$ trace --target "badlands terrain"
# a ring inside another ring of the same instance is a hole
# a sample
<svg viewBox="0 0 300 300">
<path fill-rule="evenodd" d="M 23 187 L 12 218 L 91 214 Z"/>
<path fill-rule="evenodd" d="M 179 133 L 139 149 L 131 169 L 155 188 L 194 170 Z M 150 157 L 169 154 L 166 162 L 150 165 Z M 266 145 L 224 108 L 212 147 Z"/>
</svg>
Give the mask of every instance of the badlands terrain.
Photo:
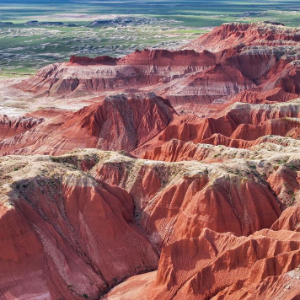
<svg viewBox="0 0 300 300">
<path fill-rule="evenodd" d="M 137 49 L 141 50 L 148 47 L 163 49 L 176 49 L 215 27 L 228 22 L 255 22 L 267 20 L 275 20 L 290 26 L 298 26 L 300 15 L 300 0 L 246 0 L 242 1 L 234 0 L 139 0 L 137 6 L 137 1 L 129 0 L 50 0 L 0 0 L 0 78 L 9 77 L 34 75 L 36 70 L 52 63 L 60 61 L 67 61 L 72 55 L 87 56 L 92 57 L 106 55 L 121 57 L 130 53 Z"/>
<path fill-rule="evenodd" d="M 104 56 L 93 58 L 73 56 L 66 62 L 58 62 L 40 69 L 35 75 L 24 79 L 6 79 L 1 81 L 0 152 L 0 300 L 28 299 L 103 299 L 107 300 L 232 299 L 300 299 L 300 29 L 273 22 L 224 24 L 175 50 L 160 49 L 140 50 L 119 58 Z"/>
</svg>

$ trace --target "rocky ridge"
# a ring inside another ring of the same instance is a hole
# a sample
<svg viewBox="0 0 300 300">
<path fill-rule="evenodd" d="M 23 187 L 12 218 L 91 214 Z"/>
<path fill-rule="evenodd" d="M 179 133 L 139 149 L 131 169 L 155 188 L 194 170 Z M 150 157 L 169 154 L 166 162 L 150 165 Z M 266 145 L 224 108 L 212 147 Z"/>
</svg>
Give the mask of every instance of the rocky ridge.
<svg viewBox="0 0 300 300">
<path fill-rule="evenodd" d="M 159 299 L 299 299 L 300 264 L 299 255 L 300 148 L 299 30 L 268 22 L 251 24 L 224 24 L 177 51 L 149 50 L 137 51 L 123 58 L 100 57 L 92 58 L 73 56 L 67 63 L 57 63 L 39 70 L 35 76 L 13 86 L 10 96 L 24 90 L 40 108 L 29 107 L 23 117 L 4 115 L 0 117 L 0 222 L 3 229 L 0 234 L 0 299 L 106 299 L 110 300 Z"/>
</svg>

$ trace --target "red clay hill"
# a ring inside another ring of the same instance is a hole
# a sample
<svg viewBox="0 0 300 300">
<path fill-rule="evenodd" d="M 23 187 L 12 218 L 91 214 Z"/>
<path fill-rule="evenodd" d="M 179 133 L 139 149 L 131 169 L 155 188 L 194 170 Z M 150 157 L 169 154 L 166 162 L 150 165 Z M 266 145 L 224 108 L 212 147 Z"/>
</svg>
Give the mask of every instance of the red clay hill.
<svg viewBox="0 0 300 300">
<path fill-rule="evenodd" d="M 225 300 L 253 299 L 292 300 L 300 299 L 300 140 L 300 30 L 271 22 L 248 24 L 225 24 L 202 36 L 178 50 L 149 50 L 137 51 L 122 58 L 103 57 L 91 58 L 73 56 L 67 63 L 56 63 L 39 70 L 36 75 L 11 86 L 11 95 L 23 93 L 30 100 L 24 106 L 24 116 L 2 113 L 0 122 L 0 300 L 28 299 L 101 299 L 111 300 L 212 299 Z"/>
<path fill-rule="evenodd" d="M 46 67 L 38 71 L 36 76 L 24 81 L 19 87 L 27 91 L 34 92 L 37 96 L 70 97 L 79 97 L 92 94 L 97 95 L 107 92 L 124 92 L 142 90 L 154 90 L 159 95 L 169 99 L 174 108 L 199 112 L 207 112 L 209 104 L 224 102 L 238 96 L 239 101 L 283 101 L 298 97 L 299 91 L 298 68 L 298 47 L 300 30 L 270 23 L 242 24 L 233 23 L 219 27 L 187 45 L 185 50 L 170 51 L 166 50 L 151 50 L 137 51 L 122 58 L 99 57 L 94 59 L 82 57 L 72 57 L 68 63 L 57 63 Z"/>
</svg>

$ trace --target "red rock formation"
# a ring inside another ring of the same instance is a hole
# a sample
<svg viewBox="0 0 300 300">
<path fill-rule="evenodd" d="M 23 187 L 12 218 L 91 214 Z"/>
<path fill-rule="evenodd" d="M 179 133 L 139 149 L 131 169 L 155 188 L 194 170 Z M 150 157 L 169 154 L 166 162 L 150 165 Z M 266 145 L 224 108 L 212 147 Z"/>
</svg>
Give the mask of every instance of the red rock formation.
<svg viewBox="0 0 300 300">
<path fill-rule="evenodd" d="M 75 113 L 69 113 L 47 121 L 39 127 L 36 127 L 24 134 L 14 136 L 9 139 L 3 140 L 0 144 L 0 152 L 5 154 L 12 153 L 46 153 L 57 154 L 66 152 L 75 148 L 96 148 L 108 150 L 124 150 L 131 151 L 147 142 L 165 128 L 176 114 L 168 101 L 153 94 L 145 95 L 119 95 L 108 97 L 105 100 L 98 103 L 84 108 Z M 19 144 L 18 149 L 15 149 L 14 142 Z"/>
<path fill-rule="evenodd" d="M 171 162 L 182 161 L 197 160 L 201 161 L 210 153 L 210 149 L 206 148 L 199 147 L 195 144 L 191 142 L 185 142 L 173 139 L 159 147 L 154 148 L 152 151 L 146 151 L 142 154 L 142 158 L 147 159 L 163 161 Z"/>
<path fill-rule="evenodd" d="M 157 84 L 161 81 L 169 81 L 173 78 L 179 77 L 185 74 L 202 71 L 215 65 L 220 59 L 215 55 L 208 52 L 198 53 L 192 50 L 177 51 L 173 52 L 166 50 L 146 50 L 142 51 L 137 51 L 121 59 L 117 59 L 106 57 L 99 57 L 94 59 L 81 57 L 72 56 L 69 63 L 55 64 L 46 67 L 38 71 L 36 75 L 28 80 L 26 80 L 19 86 L 26 91 L 36 92 L 39 96 L 44 95 L 62 96 L 70 94 L 72 96 L 80 96 L 88 93 L 110 91 L 124 91 Z"/>
<path fill-rule="evenodd" d="M 94 58 L 85 57 L 71 56 L 70 60 L 70 64 L 87 65 L 95 64 L 108 65 L 115 65 L 118 61 L 118 59 L 116 58 L 111 57 L 107 56 L 102 56 Z"/>
<path fill-rule="evenodd" d="M 99 297 L 127 277 L 155 269 L 157 261 L 153 246 L 162 252 L 157 272 L 130 278 L 107 295 L 108 299 L 121 294 L 124 299 L 134 299 L 141 296 L 138 291 L 142 288 L 149 299 L 180 299 L 184 296 L 193 299 L 227 298 L 240 299 L 254 291 L 258 298 L 272 290 L 279 294 L 281 286 L 291 285 L 292 289 L 285 292 L 286 296 L 298 292 L 296 281 L 287 277 L 298 265 L 300 239 L 299 234 L 281 230 L 297 230 L 298 213 L 285 211 L 280 218 L 281 206 L 275 194 L 267 183 L 249 166 L 238 163 L 206 164 L 194 162 L 175 163 L 150 162 L 111 152 L 91 150 L 84 150 L 76 153 L 59 157 L 8 157 L 1 159 L 0 176 L 2 200 L 0 222 L 5 230 L 0 234 L 8 250 L 1 253 L 0 266 L 7 280 L 1 283 L 1 292 L 8 300 L 23 294 L 28 298 L 45 296 L 53 298 L 79 299 L 85 295 L 93 299 Z M 203 156 L 211 156 L 209 148 L 219 148 L 211 146 L 203 147 Z M 24 280 L 19 268 L 30 275 Z M 19 278 L 20 284 L 11 284 L 12 278 Z M 173 141 L 175 145 L 184 147 L 184 143 Z M 277 233 L 268 230 L 256 231 L 272 227 Z"/>
<path fill-rule="evenodd" d="M 77 110 L 52 108 L 28 113 L 25 118 L 4 117 L 0 121 L 0 155 L 17 154 L 59 154 L 74 151 L 59 157 L 37 156 L 7 156 L 0 159 L 0 247 L 0 299 L 98 299 L 108 292 L 104 299 L 252 299 L 298 299 L 300 274 L 299 196 L 300 184 L 299 170 L 300 102 L 296 100 L 300 95 L 299 30 L 272 23 L 242 24 L 225 24 L 191 43 L 185 51 L 151 50 L 137 51 L 122 58 L 100 57 L 92 58 L 72 56 L 68 63 L 57 63 L 39 70 L 36 75 L 22 82 L 18 87 L 32 93 L 36 100 L 62 108 L 76 102 Z M 83 95 L 87 98 L 71 99 Z"/>
<path fill-rule="evenodd" d="M 297 206 L 294 206 L 290 207 L 283 211 L 283 212 L 279 218 L 272 226 L 271 229 L 275 231 L 282 230 L 286 230 L 299 232 L 300 230 L 300 208 L 297 204 Z"/>
<path fill-rule="evenodd" d="M 276 119 L 269 121 L 262 125 L 257 125 L 243 124 L 239 125 L 233 133 L 232 132 L 231 138 L 236 139 L 250 140 L 255 140 L 262 136 L 269 135 L 274 135 L 287 136 L 298 137 L 300 132 L 300 124 L 298 120 L 288 119 Z"/>
<path fill-rule="evenodd" d="M 200 37 L 186 46 L 187 48 L 191 48 L 200 51 L 206 50 L 216 52 L 224 49 L 233 48 L 241 45 L 254 46 L 263 46 L 286 45 L 290 46 L 296 45 L 300 40 L 300 32 L 298 28 L 291 28 L 272 23 L 261 22 L 263 23 L 235 23 L 225 24 L 216 28 L 209 33 Z"/>
<path fill-rule="evenodd" d="M 261 137 L 268 135 L 277 135 L 297 138 L 300 134 L 300 124 L 297 118 L 300 116 L 298 100 L 288 103 L 265 105 L 235 104 L 214 118 L 201 118 L 194 115 L 187 115 L 177 116 L 169 102 L 152 94 L 146 95 L 142 94 L 138 96 L 117 95 L 109 97 L 102 101 L 84 108 L 75 113 L 64 112 L 54 118 L 49 111 L 43 115 L 49 115 L 47 121 L 39 124 L 40 120 L 35 122 L 35 126 L 26 130 L 14 131 L 0 142 L 0 154 L 24 153 L 59 154 L 77 148 L 95 148 L 107 150 L 119 150 L 134 151 L 134 154 L 149 158 L 154 156 L 149 151 L 173 139 L 181 140 L 186 142 L 203 143 L 241 148 L 249 148 L 261 142 Z M 14 147 L 18 142 L 18 149 Z M 144 154 L 146 150 L 148 154 Z"/>
<path fill-rule="evenodd" d="M 142 275 L 131 278 L 111 291 L 104 299 L 109 300 L 122 295 L 123 300 L 138 299 L 143 295 L 143 299 L 249 299 L 296 299 L 300 293 L 298 279 L 300 272 L 297 268 L 300 262 L 299 258 L 300 234 L 286 231 L 273 232 L 268 230 L 260 231 L 249 237 L 237 237 L 229 233 L 221 234 L 205 229 L 198 239 L 183 239 L 172 243 L 163 249 L 159 264 L 158 271 L 148 275 Z"/>
<path fill-rule="evenodd" d="M 225 176 L 214 182 L 212 179 L 205 178 L 205 174 L 199 177 L 193 178 L 188 177 L 175 185 L 165 189 L 163 193 L 153 201 L 152 206 L 145 209 L 145 213 L 149 216 L 143 224 L 147 231 L 157 238 L 156 243 L 160 246 L 182 238 L 191 237 L 198 237 L 200 233 L 200 229 L 207 227 L 220 232 L 232 232 L 238 235 L 247 235 L 252 233 L 261 228 L 268 228 L 280 213 L 280 208 L 276 200 L 269 190 L 255 182 L 232 179 Z M 268 212 L 259 221 L 256 217 L 259 211 L 263 211 Z"/>
<path fill-rule="evenodd" d="M 158 296 L 176 299 L 181 299 L 184 295 L 188 295 L 188 299 L 220 299 L 229 297 L 232 299 L 241 299 L 251 296 L 255 299 L 259 299 L 263 294 L 267 293 L 264 286 L 271 281 L 271 276 L 275 278 L 294 269 L 299 265 L 299 234 L 284 232 L 274 233 L 270 231 L 257 232 L 252 236 L 248 238 L 238 238 L 229 234 L 220 235 L 205 229 L 202 236 L 199 240 L 182 240 L 168 246 L 164 250 L 161 256 L 158 273 L 156 279 L 156 285 L 162 284 L 169 288 Z M 177 270 L 175 275 L 172 270 Z"/>
<path fill-rule="evenodd" d="M 98 164 L 96 170 L 96 178 L 126 189 L 134 199 L 138 215 L 139 224 L 150 236 L 153 243 L 160 249 L 171 242 L 183 238 L 198 237 L 202 228 L 208 227 L 219 232 L 232 232 L 238 235 L 248 235 L 262 228 L 269 228 L 280 214 L 281 208 L 277 198 L 265 182 L 250 174 L 249 167 L 243 170 L 232 170 L 217 164 L 212 166 L 193 162 L 181 165 L 166 164 L 154 162 L 135 164 L 130 158 L 124 160 L 109 160 L 103 164 Z M 258 218 L 259 211 L 268 212 Z"/>
<path fill-rule="evenodd" d="M 261 141 L 261 137 L 268 135 L 290 136 L 297 139 L 300 133 L 299 112 L 298 99 L 295 102 L 270 105 L 254 105 L 237 103 L 220 114 L 219 118 L 201 118 L 193 115 L 183 115 L 176 118 L 170 123 L 168 127 L 159 134 L 155 139 L 139 148 L 133 153 L 145 157 L 156 157 L 148 152 L 156 147 L 160 147 L 164 142 L 168 142 L 173 139 L 181 140 L 187 142 L 192 141 L 195 143 L 205 143 L 215 145 L 224 145 L 229 147 L 244 148 L 248 148 L 257 144 Z M 144 154 L 146 150 L 148 154 Z"/>
<path fill-rule="evenodd" d="M 195 160 L 199 161 L 203 161 L 207 163 L 222 161 L 226 161 L 229 159 L 239 157 L 244 158 L 247 152 L 240 149 L 238 152 L 233 149 L 229 149 L 226 152 L 228 146 L 238 148 L 249 148 L 258 144 L 266 142 L 265 140 L 258 140 L 254 142 L 250 142 L 239 140 L 233 140 L 219 134 L 214 134 L 211 138 L 204 140 L 204 144 L 196 144 L 192 142 L 184 142 L 179 140 L 173 139 L 159 146 L 147 151 L 143 152 L 140 154 L 143 159 L 147 159 L 154 160 L 171 162 L 188 161 Z M 210 145 L 227 146 L 225 147 L 219 147 L 217 148 Z"/>
<path fill-rule="evenodd" d="M 0 255 L 1 279 L 1 299 L 17 299 L 21 297 L 25 299 L 79 299 L 84 298 L 97 299 L 105 292 L 128 276 L 153 270 L 157 265 L 157 256 L 147 238 L 134 223 L 134 207 L 132 199 L 125 191 L 117 187 L 113 188 L 103 182 L 97 182 L 86 174 L 67 167 L 62 164 L 53 163 L 49 159 L 23 159 L 19 158 L 19 170 L 12 170 L 6 167 L 11 158 L 1 161 L 1 174 L 5 169 L 6 173 L 1 178 L 1 184 L 9 175 L 18 177 L 11 185 L 8 191 L 2 184 L 1 189 L 2 201 L 0 207 L 0 223 L 2 228 L 0 235 L 1 251 Z"/>
<path fill-rule="evenodd" d="M 299 97 L 297 94 L 293 94 L 287 93 L 280 88 L 277 88 L 273 90 L 269 90 L 265 92 L 244 91 L 232 98 L 231 102 L 236 102 L 251 103 L 256 104 L 265 103 L 272 104 L 272 102 L 286 102 L 295 99 Z"/>
<path fill-rule="evenodd" d="M 0 141 L 6 138 L 10 138 L 11 137 L 22 133 L 42 123 L 45 120 L 42 118 L 37 118 L 39 119 L 27 117 L 13 118 L 11 118 L 6 115 L 2 115 L 4 116 L 0 116 Z"/>
<path fill-rule="evenodd" d="M 169 99 L 174 107 L 181 110 L 189 110 L 193 112 L 203 112 L 206 106 L 213 103 L 222 103 L 244 91 L 252 95 L 247 97 L 242 93 L 244 101 L 250 97 L 251 102 L 259 100 L 265 102 L 270 98 L 272 102 L 296 98 L 300 90 L 298 86 L 298 50 L 299 34 L 298 30 L 277 25 L 262 23 L 253 24 L 230 24 L 224 25 L 201 37 L 187 46 L 187 50 L 170 51 L 166 50 L 151 50 L 137 51 L 119 59 L 104 56 L 94 58 L 78 57 L 72 56 L 69 63 L 57 63 L 39 70 L 35 76 L 18 85 L 18 87 L 34 93 L 38 96 L 75 97 L 91 94 L 98 95 L 111 91 L 118 92 L 144 90 L 155 90 L 157 94 Z"/>
</svg>

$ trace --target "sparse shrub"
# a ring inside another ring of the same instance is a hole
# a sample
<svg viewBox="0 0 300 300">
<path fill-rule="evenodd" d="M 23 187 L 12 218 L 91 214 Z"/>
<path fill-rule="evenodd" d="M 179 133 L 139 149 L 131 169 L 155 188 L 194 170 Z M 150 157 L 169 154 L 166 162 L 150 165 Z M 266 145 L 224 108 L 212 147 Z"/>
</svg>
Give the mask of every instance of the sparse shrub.
<svg viewBox="0 0 300 300">
<path fill-rule="evenodd" d="M 296 165 L 292 164 L 288 165 L 288 166 L 292 171 L 296 171 L 298 168 Z"/>
</svg>

